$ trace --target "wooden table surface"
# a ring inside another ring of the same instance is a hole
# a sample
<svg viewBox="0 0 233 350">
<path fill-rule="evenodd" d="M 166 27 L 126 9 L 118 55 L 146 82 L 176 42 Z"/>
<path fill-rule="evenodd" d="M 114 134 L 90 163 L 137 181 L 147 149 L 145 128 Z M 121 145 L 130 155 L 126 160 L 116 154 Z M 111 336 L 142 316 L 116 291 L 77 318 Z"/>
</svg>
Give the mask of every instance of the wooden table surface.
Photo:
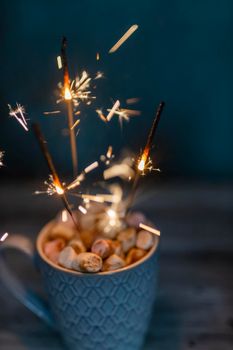
<svg viewBox="0 0 233 350">
<path fill-rule="evenodd" d="M 233 185 L 203 185 L 191 184 L 187 185 L 173 184 L 156 187 L 141 198 L 139 205 L 162 231 L 161 240 L 160 275 L 159 291 L 144 349 L 171 350 L 189 349 L 204 350 L 233 350 L 233 234 L 232 229 L 233 213 Z M 50 330 L 47 326 L 10 295 L 0 281 L 0 350 L 62 350 L 63 346 L 58 335 Z M 6 185 L 0 187 L 0 232 L 21 233 L 31 236 L 33 240 L 40 228 L 55 215 L 60 208 L 60 202 L 55 198 L 49 198 L 45 196 L 32 196 L 33 191 L 37 188 L 36 185 Z M 11 257 L 10 262 L 17 273 L 27 283 L 40 290 L 40 280 L 26 260 L 17 255 Z"/>
</svg>

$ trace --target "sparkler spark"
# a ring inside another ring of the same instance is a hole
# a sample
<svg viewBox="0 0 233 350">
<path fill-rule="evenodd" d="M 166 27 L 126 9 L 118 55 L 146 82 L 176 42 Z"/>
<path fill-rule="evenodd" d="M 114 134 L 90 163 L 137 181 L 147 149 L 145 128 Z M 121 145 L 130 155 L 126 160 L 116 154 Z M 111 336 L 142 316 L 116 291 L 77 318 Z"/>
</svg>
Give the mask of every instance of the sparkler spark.
<svg viewBox="0 0 233 350">
<path fill-rule="evenodd" d="M 105 122 L 106 124 L 107 120 L 103 113 L 101 109 L 96 109 L 96 111 L 101 120 Z"/>
<path fill-rule="evenodd" d="M 79 211 L 83 213 L 85 215 L 87 213 L 87 209 L 80 205 L 79 204 L 79 208 L 78 206 Z"/>
<path fill-rule="evenodd" d="M 77 119 L 71 128 L 72 131 L 80 122 L 80 119 Z"/>
<path fill-rule="evenodd" d="M 109 110 L 108 110 L 109 112 L 106 118 L 107 121 L 109 122 L 115 113 L 115 111 L 119 108 L 120 104 L 120 102 L 118 99 L 114 104 L 112 108 Z"/>
<path fill-rule="evenodd" d="M 82 195 L 77 195 L 80 197 L 84 199 L 88 199 L 89 201 L 93 201 L 99 203 L 104 203 L 104 198 L 101 196 L 86 194 L 80 194 Z"/>
<path fill-rule="evenodd" d="M 115 108 L 115 109 L 111 117 L 115 114 L 118 115 L 120 125 L 122 126 L 123 120 L 128 121 L 130 120 L 130 117 L 137 116 L 141 115 L 141 111 L 137 110 L 119 108 Z M 113 110 L 107 109 L 108 112 L 110 112 Z"/>
<path fill-rule="evenodd" d="M 98 51 L 96 54 L 96 60 L 99 61 L 100 59 L 100 55 Z"/>
<path fill-rule="evenodd" d="M 59 83 L 58 86 L 61 92 L 60 95 L 60 99 L 57 100 L 57 104 L 65 100 L 72 100 L 73 104 L 76 109 L 80 104 L 80 103 L 91 104 L 94 99 L 96 99 L 96 96 L 92 95 L 91 86 L 90 86 L 92 79 L 88 74 L 86 71 L 83 71 L 80 78 L 78 75 L 74 80 L 71 81 L 71 84 L 65 84 Z M 97 74 L 94 79 L 99 79 L 103 77 L 103 73 L 99 72 L 97 72 Z"/>
<path fill-rule="evenodd" d="M 51 175 L 49 175 L 49 179 L 45 181 L 44 180 L 44 184 L 48 187 L 47 188 L 45 191 L 35 191 L 35 194 L 44 194 L 44 193 L 49 195 L 50 196 L 56 194 L 60 196 L 64 194 L 64 190 L 63 187 L 55 182 L 53 176 Z"/>
<path fill-rule="evenodd" d="M 113 150 L 112 146 L 110 145 L 108 148 L 106 155 L 107 158 L 111 159 L 112 158 L 112 154 Z"/>
<path fill-rule="evenodd" d="M 67 210 L 63 210 L 62 213 L 62 218 L 61 216 L 62 222 L 67 222 L 68 220 L 68 214 Z"/>
<path fill-rule="evenodd" d="M 150 226 L 146 225 L 142 223 L 140 223 L 139 226 L 141 228 L 158 236 L 160 236 L 160 231 Z"/>
<path fill-rule="evenodd" d="M 140 101 L 140 98 L 128 98 L 126 101 L 126 103 L 130 105 L 133 104 L 138 103 L 136 102 Z"/>
<path fill-rule="evenodd" d="M 52 115 L 59 114 L 62 112 L 58 110 L 54 110 L 56 111 L 47 111 L 42 113 L 45 115 Z"/>
<path fill-rule="evenodd" d="M 62 64 L 62 60 L 61 56 L 57 56 L 57 61 L 58 69 L 62 69 L 63 65 Z"/>
<path fill-rule="evenodd" d="M 155 168 L 153 167 L 153 163 L 150 157 L 148 157 L 143 153 L 141 158 L 139 158 L 137 168 L 141 173 L 141 175 L 145 175 L 147 171 L 152 172 L 150 171 L 155 171 L 160 172 L 160 170 L 159 168 Z"/>
<path fill-rule="evenodd" d="M 16 102 L 16 107 L 14 110 L 9 103 L 8 105 L 9 109 L 9 115 L 15 118 L 26 131 L 28 131 L 29 130 L 27 124 L 27 122 L 24 115 L 25 114 L 25 110 L 23 106 L 17 103 Z"/>
<path fill-rule="evenodd" d="M 99 166 L 99 163 L 96 161 L 94 162 L 85 168 L 84 171 L 85 173 L 89 173 L 90 172 Z"/>
<path fill-rule="evenodd" d="M 0 239 L 1 242 L 4 242 L 6 238 L 7 238 L 9 234 L 7 233 L 8 232 L 4 233 Z"/>
<path fill-rule="evenodd" d="M 0 167 L 4 165 L 3 162 L 4 152 L 2 151 L 0 151 Z"/>
<path fill-rule="evenodd" d="M 99 166 L 99 163 L 96 161 L 95 161 L 84 169 L 81 173 L 81 174 L 76 177 L 75 180 L 70 183 L 66 188 L 68 190 L 74 189 L 75 187 L 79 186 L 84 179 L 86 174 L 92 171 Z"/>
<path fill-rule="evenodd" d="M 105 155 L 101 155 L 100 158 L 101 161 L 105 163 L 105 165 L 109 165 L 111 161 L 115 156 L 113 153 L 113 149 L 111 145 L 108 148 L 108 149 Z"/>
<path fill-rule="evenodd" d="M 138 25 L 134 24 L 136 25 L 132 25 L 127 31 L 117 42 L 109 51 L 109 53 L 113 53 L 118 50 L 118 49 L 132 34 L 138 29 Z"/>
<path fill-rule="evenodd" d="M 114 177 L 119 177 L 126 180 L 129 178 L 131 178 L 134 176 L 134 172 L 133 170 L 128 164 L 120 163 L 121 164 L 116 164 L 112 166 L 112 167 L 105 170 L 104 169 L 103 176 L 104 180 L 107 180 Z"/>
</svg>

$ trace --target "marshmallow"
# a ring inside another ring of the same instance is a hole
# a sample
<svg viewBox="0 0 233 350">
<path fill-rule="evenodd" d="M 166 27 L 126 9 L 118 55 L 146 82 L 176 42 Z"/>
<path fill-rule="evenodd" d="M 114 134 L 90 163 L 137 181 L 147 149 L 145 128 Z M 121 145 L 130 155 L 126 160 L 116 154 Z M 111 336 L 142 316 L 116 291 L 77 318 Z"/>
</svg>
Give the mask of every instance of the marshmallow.
<svg viewBox="0 0 233 350">
<path fill-rule="evenodd" d="M 60 253 L 60 252 L 65 246 L 65 240 L 61 238 L 57 238 L 57 239 L 51 241 L 47 241 L 44 245 L 44 252 L 45 254 L 52 262 L 57 263 L 58 261 L 58 257 Z"/>
<path fill-rule="evenodd" d="M 152 247 L 154 242 L 154 238 L 152 234 L 150 232 L 143 230 L 142 230 L 138 233 L 136 241 L 136 247 L 141 249 L 148 250 Z"/>
<path fill-rule="evenodd" d="M 98 255 L 103 259 L 107 258 L 107 257 L 113 253 L 112 241 L 111 240 L 101 239 L 97 239 L 93 244 L 91 248 L 92 253 L 94 253 Z"/>
<path fill-rule="evenodd" d="M 145 250 L 137 248 L 132 248 L 128 253 L 126 259 L 126 264 L 129 265 L 141 259 L 147 252 Z"/>
<path fill-rule="evenodd" d="M 129 250 L 135 246 L 136 240 L 136 232 L 135 228 L 131 227 L 132 228 L 128 228 L 120 232 L 117 237 L 118 241 L 121 242 L 121 243 L 123 250 L 124 253 L 128 252 Z"/>
<path fill-rule="evenodd" d="M 103 271 L 111 271 L 119 269 L 125 266 L 126 264 L 124 260 L 122 258 L 115 254 L 114 254 L 110 256 L 104 261 L 103 267 Z"/>
<path fill-rule="evenodd" d="M 60 253 L 59 255 L 58 262 L 60 265 L 68 269 L 72 269 L 73 262 L 77 256 L 77 255 L 74 249 L 70 246 L 66 246 Z"/>
<path fill-rule="evenodd" d="M 94 273 L 100 271 L 102 267 L 102 258 L 99 256 L 93 253 L 85 252 L 86 253 L 81 253 L 75 257 L 75 258 L 72 263 L 72 268 L 77 271 L 84 272 Z"/>
</svg>

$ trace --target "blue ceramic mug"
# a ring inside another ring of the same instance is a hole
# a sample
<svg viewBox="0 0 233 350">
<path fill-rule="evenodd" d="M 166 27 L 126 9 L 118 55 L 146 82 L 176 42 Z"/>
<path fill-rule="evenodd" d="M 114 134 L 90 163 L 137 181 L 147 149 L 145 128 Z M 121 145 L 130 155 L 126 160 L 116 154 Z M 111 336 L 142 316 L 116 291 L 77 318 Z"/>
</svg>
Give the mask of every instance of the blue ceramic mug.
<svg viewBox="0 0 233 350">
<path fill-rule="evenodd" d="M 156 243 L 147 255 L 139 261 L 129 266 L 116 271 L 87 274 L 68 270 L 52 263 L 45 255 L 42 248 L 53 222 L 49 222 L 41 231 L 38 236 L 35 251 L 30 240 L 22 236 L 10 236 L 1 247 L 1 252 L 10 249 L 19 249 L 31 257 L 36 256 L 36 262 L 42 275 L 48 296 L 48 308 L 38 296 L 28 292 L 22 284 L 9 270 L 1 254 L 0 269 L 1 277 L 6 285 L 14 295 L 18 299 L 32 311 L 49 324 L 59 330 L 68 349 L 79 350 L 93 349 L 98 350 L 136 350 L 141 349 L 149 321 L 156 293 L 157 272 L 158 268 L 157 255 L 157 248 Z"/>
</svg>

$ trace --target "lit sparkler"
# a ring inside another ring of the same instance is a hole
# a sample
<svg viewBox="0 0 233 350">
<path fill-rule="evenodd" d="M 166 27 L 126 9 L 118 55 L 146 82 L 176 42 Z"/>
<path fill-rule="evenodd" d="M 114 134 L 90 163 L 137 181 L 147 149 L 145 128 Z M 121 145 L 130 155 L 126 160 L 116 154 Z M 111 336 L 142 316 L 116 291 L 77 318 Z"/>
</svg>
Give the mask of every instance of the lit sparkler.
<svg viewBox="0 0 233 350">
<path fill-rule="evenodd" d="M 161 102 L 158 107 L 153 123 L 148 136 L 147 142 L 141 157 L 139 158 L 137 168 L 141 173 L 144 173 L 145 169 L 148 164 L 151 166 L 151 162 L 149 159 L 149 163 L 148 162 L 149 157 L 151 150 L 152 145 L 154 136 L 160 120 L 161 114 L 163 110 L 165 103 L 163 102 Z"/>
<path fill-rule="evenodd" d="M 38 124 L 33 124 L 32 127 L 38 142 L 40 146 L 41 150 L 49 169 L 51 172 L 50 178 L 52 179 L 52 183 L 50 188 L 51 190 L 51 194 L 55 191 L 61 198 L 64 206 L 65 208 L 69 213 L 75 225 L 77 226 L 76 221 L 75 221 L 69 204 L 66 195 L 65 191 L 62 184 L 61 183 L 54 165 L 50 154 L 47 145 L 47 143 L 43 136 L 39 126 Z"/>
<path fill-rule="evenodd" d="M 71 152 L 73 168 L 73 171 L 74 175 L 77 175 L 78 167 L 77 152 L 76 141 L 76 137 L 74 131 L 72 127 L 74 123 L 73 116 L 73 110 L 72 97 L 70 89 L 70 82 L 66 52 L 67 41 L 64 37 L 62 41 L 61 54 L 61 58 L 63 70 L 64 88 L 64 98 L 66 102 L 67 105 L 68 121 L 69 134 L 70 138 Z"/>
<path fill-rule="evenodd" d="M 28 127 L 27 122 L 24 115 L 25 114 L 25 110 L 23 106 L 17 103 L 16 102 L 16 107 L 14 110 L 9 103 L 8 105 L 9 109 L 9 115 L 15 118 L 24 129 L 24 130 L 28 131 L 29 130 Z"/>
<path fill-rule="evenodd" d="M 133 203 L 137 188 L 140 176 L 145 174 L 146 166 L 153 167 L 149 157 L 151 150 L 152 145 L 154 136 L 159 123 L 161 114 L 163 110 L 165 103 L 161 102 L 158 107 L 156 113 L 156 115 L 153 121 L 152 126 L 150 130 L 146 144 L 146 145 L 142 154 L 139 158 L 137 164 L 136 173 L 129 198 L 127 206 L 127 211 L 129 210 Z"/>
<path fill-rule="evenodd" d="M 36 191 L 33 193 L 38 194 L 46 194 L 50 196 L 55 195 L 53 194 L 62 195 L 64 194 L 64 188 L 63 190 L 64 185 L 62 185 L 62 187 L 54 182 L 54 179 L 52 175 L 50 173 L 49 178 L 49 179 L 44 181 L 44 183 L 46 186 L 47 187 L 45 191 Z"/>
<path fill-rule="evenodd" d="M 134 24 L 136 25 L 132 25 L 127 31 L 117 42 L 109 51 L 109 53 L 113 53 L 118 50 L 118 49 L 132 34 L 138 29 L 138 25 Z"/>
</svg>

